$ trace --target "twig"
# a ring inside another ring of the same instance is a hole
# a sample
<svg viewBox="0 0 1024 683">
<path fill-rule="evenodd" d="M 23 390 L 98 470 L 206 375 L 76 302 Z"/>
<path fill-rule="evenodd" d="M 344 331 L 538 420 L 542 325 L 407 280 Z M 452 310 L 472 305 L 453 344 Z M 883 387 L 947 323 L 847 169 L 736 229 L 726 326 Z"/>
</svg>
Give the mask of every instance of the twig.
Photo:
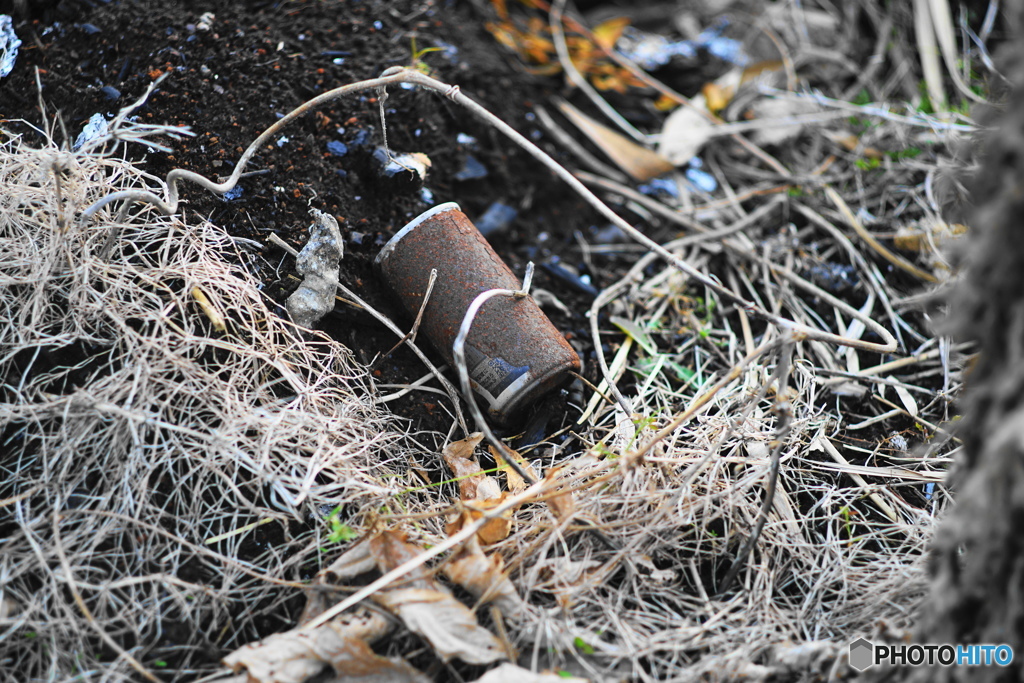
<svg viewBox="0 0 1024 683">
<path fill-rule="evenodd" d="M 900 524 L 900 520 L 894 509 L 885 502 L 860 475 L 855 472 L 847 470 L 848 474 L 855 483 L 864 490 L 867 496 L 878 506 L 879 510 L 895 524 Z M 851 465 L 840 452 L 832 443 L 828 437 L 823 437 L 818 441 L 824 448 L 827 453 L 840 465 L 847 468 Z"/>
<path fill-rule="evenodd" d="M 826 185 L 823 190 L 843 216 L 846 221 L 865 242 L 881 256 L 894 265 L 922 280 L 933 283 L 938 282 L 938 278 L 931 274 L 921 270 L 905 259 L 895 254 L 881 244 L 860 222 L 840 195 L 832 188 Z"/>
<path fill-rule="evenodd" d="M 457 390 L 433 364 L 421 349 L 394 323 L 386 316 L 375 309 L 340 282 L 336 285 L 346 296 L 371 315 L 402 339 L 401 343 L 405 343 L 439 381 L 452 401 L 457 420 L 464 433 L 469 434 L 468 426 L 462 412 Z M 271 233 L 268 240 L 286 251 L 293 256 L 297 256 L 299 252 L 275 234 Z"/>
<path fill-rule="evenodd" d="M 300 631 L 310 631 L 326 623 L 346 610 L 390 584 L 399 578 L 421 566 L 431 559 L 469 539 L 492 520 L 545 492 L 545 488 L 551 488 L 561 483 L 553 478 L 536 481 L 521 493 L 511 496 L 494 508 L 480 510 L 481 516 L 452 536 L 422 552 L 351 595 L 299 628 Z"/>
<path fill-rule="evenodd" d="M 406 341 L 415 342 L 425 309 L 428 303 L 437 279 L 437 269 L 433 268 L 430 273 L 428 282 L 421 305 L 409 332 L 386 353 L 381 357 L 387 357 Z"/>
<path fill-rule="evenodd" d="M 541 123 L 555 139 L 578 158 L 580 162 L 592 170 L 605 176 L 621 182 L 626 182 L 628 179 L 626 175 L 601 161 L 561 127 L 555 121 L 543 106 L 538 105 L 533 108 Z"/>
<path fill-rule="evenodd" d="M 465 356 L 465 344 L 475 318 L 484 303 L 495 296 L 504 296 L 516 299 L 522 299 L 528 296 L 534 269 L 533 262 L 528 262 L 522 287 L 518 290 L 500 289 L 487 290 L 479 294 L 470 305 L 463 319 L 453 344 L 453 355 L 464 397 L 476 422 L 477 428 L 484 433 L 489 442 L 501 453 L 505 461 L 529 484 L 534 484 L 535 480 L 519 463 L 513 450 L 494 435 L 476 401 L 470 379 Z"/>
<path fill-rule="evenodd" d="M 605 217 L 635 240 L 668 261 L 675 267 L 695 280 L 746 311 L 750 315 L 763 319 L 775 326 L 804 338 L 883 353 L 895 351 L 898 345 L 896 339 L 883 327 L 873 321 L 865 322 L 886 341 L 881 344 L 852 339 L 797 323 L 765 310 L 730 290 L 715 277 L 706 275 L 671 253 L 615 213 L 575 177 L 534 144 L 486 109 L 460 92 L 459 87 L 446 84 L 420 72 L 395 66 L 385 71 L 379 78 L 362 81 L 329 91 L 308 101 L 283 117 L 267 129 L 246 149 L 228 180 L 220 184 L 214 183 L 199 174 L 181 169 L 173 169 L 166 177 L 167 193 L 166 201 L 150 191 L 123 191 L 109 194 L 83 211 L 81 221 L 90 218 L 101 208 L 113 202 L 125 200 L 149 202 L 164 213 L 173 214 L 178 208 L 178 182 L 188 180 L 220 195 L 233 188 L 244 168 L 255 153 L 267 140 L 298 117 L 340 97 L 369 88 L 380 89 L 392 84 L 407 83 L 440 92 L 453 101 L 463 105 L 472 113 L 499 130 L 528 153 L 549 168 Z"/>
<path fill-rule="evenodd" d="M 633 62 L 614 50 L 607 49 L 596 40 L 594 34 L 586 27 L 569 16 L 565 16 L 565 21 L 572 29 L 579 32 L 591 40 L 600 51 L 639 80 L 681 105 L 695 109 L 698 113 L 712 123 L 719 124 L 724 121 L 702 107 L 695 107 L 689 99 L 644 71 Z M 732 138 L 752 154 L 763 161 L 767 166 L 785 178 L 790 178 L 793 174 L 777 160 L 762 149 L 739 134 L 733 134 Z M 543 0 L 532 0 L 540 10 L 552 10 L 551 6 Z"/>
<path fill-rule="evenodd" d="M 613 122 L 622 130 L 639 143 L 647 145 L 647 136 L 638 130 L 616 111 L 587 81 L 578 70 L 573 62 L 568 50 L 562 25 L 564 8 L 567 0 L 554 0 L 549 10 L 549 23 L 553 42 L 560 61 L 570 84 L 579 87 L 598 108 Z"/>
<path fill-rule="evenodd" d="M 741 569 L 745 566 L 747 558 L 754 547 L 767 521 L 768 515 L 773 505 L 778 478 L 781 452 L 791 428 L 793 415 L 792 406 L 787 397 L 790 367 L 795 344 L 789 341 L 783 345 L 779 355 L 779 361 L 774 373 L 765 383 L 765 389 L 771 386 L 772 382 L 777 379 L 776 400 L 775 411 L 779 417 L 779 423 L 777 427 L 770 459 L 770 469 L 763 503 L 756 523 L 748 538 L 738 552 L 719 590 L 720 595 L 728 591 Z"/>
</svg>

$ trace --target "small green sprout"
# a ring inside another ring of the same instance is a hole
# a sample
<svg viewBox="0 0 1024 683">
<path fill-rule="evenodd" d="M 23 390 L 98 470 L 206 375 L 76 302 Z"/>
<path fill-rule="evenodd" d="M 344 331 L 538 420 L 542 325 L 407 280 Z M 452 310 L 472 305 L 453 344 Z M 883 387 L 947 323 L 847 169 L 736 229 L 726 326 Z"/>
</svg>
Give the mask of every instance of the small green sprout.
<svg viewBox="0 0 1024 683">
<path fill-rule="evenodd" d="M 581 653 L 585 655 L 591 655 L 595 654 L 595 649 L 580 637 L 578 635 L 573 642 L 575 648 Z"/>
<path fill-rule="evenodd" d="M 346 543 L 358 538 L 358 533 L 348 525 L 341 522 L 339 518 L 341 508 L 339 504 L 331 513 L 327 520 L 331 530 L 326 539 L 332 543 Z"/>
<path fill-rule="evenodd" d="M 427 75 L 431 75 L 432 71 L 430 67 L 421 59 L 425 55 L 434 52 L 439 52 L 443 49 L 439 47 L 426 47 L 417 49 L 416 39 L 413 35 L 410 39 L 411 44 L 410 48 L 411 56 L 411 67 L 416 70 Z"/>
</svg>

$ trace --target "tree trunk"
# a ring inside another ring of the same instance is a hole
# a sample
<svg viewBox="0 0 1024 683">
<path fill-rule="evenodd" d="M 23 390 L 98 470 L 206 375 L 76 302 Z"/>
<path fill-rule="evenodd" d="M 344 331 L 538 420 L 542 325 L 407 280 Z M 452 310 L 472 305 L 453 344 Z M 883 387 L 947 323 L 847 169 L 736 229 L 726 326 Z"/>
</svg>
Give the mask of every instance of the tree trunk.
<svg viewBox="0 0 1024 683">
<path fill-rule="evenodd" d="M 968 217 L 973 231 L 966 257 L 966 276 L 953 295 L 950 324 L 955 337 L 977 340 L 980 357 L 966 380 L 967 390 L 962 402 L 964 447 L 960 468 L 953 481 L 957 504 L 937 533 L 930 560 L 933 591 L 922 612 L 915 640 L 926 644 L 1007 644 L 1014 648 L 1015 660 L 1007 667 L 965 667 L 905 668 L 882 675 L 887 679 L 919 682 L 944 681 L 1024 681 L 1024 87 L 1024 44 L 1020 43 L 1020 0 L 1007 4 L 1008 25 L 1017 29 L 1006 49 L 1016 54 L 1004 55 L 1002 67 L 1015 86 L 998 132 L 990 137 L 972 193 L 973 208 Z"/>
</svg>

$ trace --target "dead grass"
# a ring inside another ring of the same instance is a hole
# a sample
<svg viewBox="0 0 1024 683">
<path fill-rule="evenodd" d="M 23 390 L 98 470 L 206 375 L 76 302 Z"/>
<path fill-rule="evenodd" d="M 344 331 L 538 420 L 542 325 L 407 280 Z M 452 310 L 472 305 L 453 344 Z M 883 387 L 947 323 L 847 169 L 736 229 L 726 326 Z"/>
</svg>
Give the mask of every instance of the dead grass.
<svg viewBox="0 0 1024 683">
<path fill-rule="evenodd" d="M 129 663 L 96 638 L 105 632 L 153 671 L 171 654 L 184 671 L 207 660 L 206 650 L 243 644 L 275 621 L 283 591 L 319 568 L 323 510 L 341 506 L 354 525 L 397 490 L 393 466 L 411 444 L 373 402 L 364 370 L 355 366 L 346 348 L 321 336 L 305 336 L 271 311 L 247 265 L 254 257 L 213 224 L 187 225 L 144 208 L 118 225 L 111 215 L 82 226 L 74 213 L 111 190 L 153 182 L 132 165 L 115 159 L 28 147 L 10 138 L 0 148 L 0 367 L 4 379 L 0 418 L 3 429 L 2 513 L 3 669 L 26 680 L 103 670 L 108 680 L 129 679 Z M 196 298 L 197 287 L 228 325 L 218 332 Z M 110 230 L 121 231 L 107 260 L 98 257 Z M 149 652 L 150 643 L 179 641 L 178 652 Z M 90 614 L 75 604 L 79 592 Z"/>
<path fill-rule="evenodd" d="M 527 609 L 488 623 L 529 669 L 559 669 L 597 680 L 754 680 L 814 670 L 826 679 L 845 673 L 845 645 L 855 637 L 908 628 L 925 587 L 923 554 L 950 496 L 941 482 L 958 444 L 941 425 L 953 417 L 963 351 L 936 334 L 907 296 L 950 275 L 942 250 L 952 237 L 935 182 L 970 120 L 924 114 L 905 104 L 906 76 L 877 74 L 845 94 L 871 100 L 858 104 L 798 87 L 752 86 L 743 102 L 800 100 L 847 113 L 802 119 L 789 143 L 772 149 L 783 172 L 757 165 L 756 157 L 709 150 L 708 164 L 722 188 L 714 197 L 684 191 L 678 202 L 660 202 L 608 178 L 580 173 L 582 181 L 633 211 L 672 220 L 689 234 L 663 245 L 672 256 L 779 318 L 849 339 L 876 341 L 855 316 L 872 318 L 893 332 L 901 348 L 891 357 L 808 338 L 748 317 L 745 309 L 657 256 L 644 257 L 593 306 L 620 322 L 595 333 L 616 348 L 607 365 L 613 384 L 589 395 L 573 440 L 542 447 L 535 469 L 560 467 L 561 490 L 572 490 L 574 510 L 534 502 L 515 508 L 511 533 L 486 551 L 501 558 Z M 374 403 L 375 388 L 341 344 L 321 336 L 306 336 L 272 313 L 245 265 L 257 257 L 212 224 L 190 225 L 142 207 L 119 224 L 106 206 L 84 226 L 75 217 L 111 191 L 158 190 L 159 182 L 113 157 L 29 148 L 9 138 L 0 154 L 0 370 L 3 374 L 0 576 L 0 666 L 44 680 L 80 675 L 126 681 L 173 659 L 176 680 L 210 673 L 208 652 L 223 653 L 267 633 L 294 627 L 275 616 L 338 551 L 324 539 L 323 509 L 342 504 L 346 522 L 366 537 L 375 521 L 404 529 L 411 542 L 442 556 L 451 487 L 422 487 L 405 458 L 435 457 L 449 435 L 427 434 L 421 447 Z M 807 34 L 781 32 L 786 62 L 805 78 L 832 78 L 846 56 L 829 59 Z M 875 16 L 878 25 L 913 30 L 904 17 Z M 407 636 L 383 645 L 390 655 L 409 655 Z M 898 46 L 880 45 L 880 62 L 899 63 Z M 599 265 L 612 248 L 594 246 L 581 255 Z M 436 663 L 432 675 L 455 680 L 461 669 Z M 152 642 L 180 641 L 174 651 L 153 651 Z M 774 495 L 764 507 L 773 465 L 778 472 Z M 111 230 L 119 231 L 111 252 L 101 259 Z"/>
</svg>

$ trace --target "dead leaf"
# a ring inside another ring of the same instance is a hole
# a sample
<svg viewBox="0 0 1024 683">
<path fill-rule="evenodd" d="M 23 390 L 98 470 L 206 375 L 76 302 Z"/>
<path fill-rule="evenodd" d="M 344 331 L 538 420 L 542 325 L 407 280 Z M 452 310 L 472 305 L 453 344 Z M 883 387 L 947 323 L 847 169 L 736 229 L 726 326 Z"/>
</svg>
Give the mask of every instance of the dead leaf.
<svg viewBox="0 0 1024 683">
<path fill-rule="evenodd" d="M 528 486 L 525 481 L 506 461 L 502 454 L 492 446 L 489 446 L 489 450 L 497 465 L 499 470 L 505 474 L 507 486 L 508 490 L 514 493 L 518 493 L 526 489 Z M 517 452 L 510 449 L 517 463 L 536 480 L 540 478 L 530 463 Z"/>
<path fill-rule="evenodd" d="M 802 123 L 780 122 L 794 117 L 817 113 L 822 110 L 822 106 L 812 100 L 765 97 L 757 100 L 751 105 L 749 112 L 752 118 L 756 120 L 765 119 L 764 126 L 752 132 L 751 138 L 756 145 L 779 145 L 800 135 L 806 126 Z"/>
<path fill-rule="evenodd" d="M 468 608 L 438 586 L 437 588 L 408 588 L 389 590 L 376 594 L 373 599 L 400 618 L 409 629 L 426 640 L 440 657 L 446 661 L 456 657 L 470 664 L 487 664 L 506 658 L 505 650 L 496 637 L 477 623 L 475 616 Z"/>
<path fill-rule="evenodd" d="M 329 666 L 336 672 L 335 683 L 368 683 L 385 680 L 400 683 L 424 683 L 431 680 L 402 660 L 384 658 L 374 653 L 368 643 L 378 639 L 390 630 L 390 621 L 381 615 L 364 610 L 358 613 L 343 615 L 309 632 L 296 630 L 274 635 L 257 642 L 248 644 L 225 657 L 222 662 L 236 673 L 246 671 L 248 683 L 302 683 L 320 674 Z"/>
<path fill-rule="evenodd" d="M 911 251 L 928 251 L 937 250 L 965 234 L 969 228 L 961 223 L 949 224 L 942 221 L 923 221 L 912 226 L 902 225 L 897 228 L 897 232 L 893 239 L 895 246 L 901 249 Z"/>
<path fill-rule="evenodd" d="M 596 44 L 605 50 L 612 50 L 622 34 L 624 30 L 631 22 L 630 17 L 619 17 L 610 19 L 601 23 L 592 30 L 593 37 Z"/>
<path fill-rule="evenodd" d="M 376 563 L 367 542 L 359 542 L 345 552 L 326 568 L 320 572 L 320 576 L 330 583 L 343 583 L 348 580 L 370 571 L 376 568 Z"/>
<path fill-rule="evenodd" d="M 588 683 L 589 679 L 580 678 L 575 676 L 565 677 L 559 674 L 547 672 L 536 673 L 510 663 L 505 663 L 490 671 L 473 683 Z"/>
<path fill-rule="evenodd" d="M 672 112 L 666 119 L 661 132 L 658 148 L 658 152 L 671 163 L 677 166 L 687 163 L 697 154 L 714 134 L 715 125 L 708 115 L 712 109 L 705 94 L 701 93 L 690 99 L 689 106 L 682 106 Z M 731 99 L 744 80 L 744 69 L 734 68 L 727 72 L 710 84 L 705 86 L 715 96 Z"/>
<path fill-rule="evenodd" d="M 674 165 L 657 152 L 639 145 L 628 138 L 592 119 L 567 102 L 559 102 L 559 110 L 618 166 L 637 181 L 643 182 L 674 169 Z"/>
<path fill-rule="evenodd" d="M 477 486 L 484 479 L 485 475 L 473 455 L 475 448 L 483 440 L 483 433 L 477 432 L 462 440 L 453 442 L 444 447 L 442 456 L 458 481 L 461 499 L 468 500 L 477 498 Z"/>
<path fill-rule="evenodd" d="M 456 518 L 446 525 L 446 533 L 450 536 L 458 532 L 466 525 L 478 520 L 484 516 L 485 511 L 498 506 L 504 501 L 507 494 L 503 493 L 500 497 L 487 500 L 480 500 L 468 501 Z M 476 535 L 484 544 L 491 544 L 502 540 L 508 536 L 511 530 L 511 520 L 512 510 L 507 510 L 498 517 L 491 519 L 478 530 Z"/>
<path fill-rule="evenodd" d="M 507 618 L 522 613 L 527 607 L 504 571 L 502 558 L 496 554 L 489 557 L 484 554 L 476 538 L 471 538 L 445 566 L 444 571 L 451 580 L 468 591 L 483 604 L 493 602 Z"/>
<path fill-rule="evenodd" d="M 735 94 L 735 90 L 728 88 L 724 88 L 713 82 L 704 85 L 701 92 L 705 99 L 706 105 L 708 110 L 716 115 L 727 106 Z"/>
<path fill-rule="evenodd" d="M 395 530 L 385 530 L 370 539 L 368 546 L 378 568 L 383 574 L 417 557 L 421 553 L 420 549 L 406 542 L 406 533 Z M 421 566 L 409 572 L 403 577 L 404 585 L 429 588 L 433 583 L 426 568 Z"/>
<path fill-rule="evenodd" d="M 895 384 L 894 388 L 904 406 L 911 417 L 916 418 L 918 414 L 918 404 L 909 391 L 903 385 Z"/>
<path fill-rule="evenodd" d="M 564 521 L 571 517 L 576 511 L 575 502 L 571 492 L 565 490 L 565 492 L 554 495 L 547 499 L 547 504 L 559 521 Z M 562 467 L 549 469 L 545 476 L 545 480 L 552 482 L 559 477 Z"/>
<path fill-rule="evenodd" d="M 503 497 L 504 493 L 501 489 L 496 479 L 487 475 L 478 485 L 474 502 L 481 502 L 488 501 Z"/>
<path fill-rule="evenodd" d="M 677 166 L 685 164 L 698 154 L 714 133 L 714 125 L 701 110 L 706 110 L 706 99 L 701 93 L 690 100 L 690 106 L 682 106 L 674 110 L 666 119 L 662 129 L 658 149 L 659 154 L 671 163 Z"/>
<path fill-rule="evenodd" d="M 575 560 L 563 556 L 543 559 L 536 562 L 533 568 L 541 578 L 547 581 L 556 581 L 561 585 L 572 585 L 588 580 L 592 571 L 601 567 L 603 563 L 598 560 Z"/>
</svg>

